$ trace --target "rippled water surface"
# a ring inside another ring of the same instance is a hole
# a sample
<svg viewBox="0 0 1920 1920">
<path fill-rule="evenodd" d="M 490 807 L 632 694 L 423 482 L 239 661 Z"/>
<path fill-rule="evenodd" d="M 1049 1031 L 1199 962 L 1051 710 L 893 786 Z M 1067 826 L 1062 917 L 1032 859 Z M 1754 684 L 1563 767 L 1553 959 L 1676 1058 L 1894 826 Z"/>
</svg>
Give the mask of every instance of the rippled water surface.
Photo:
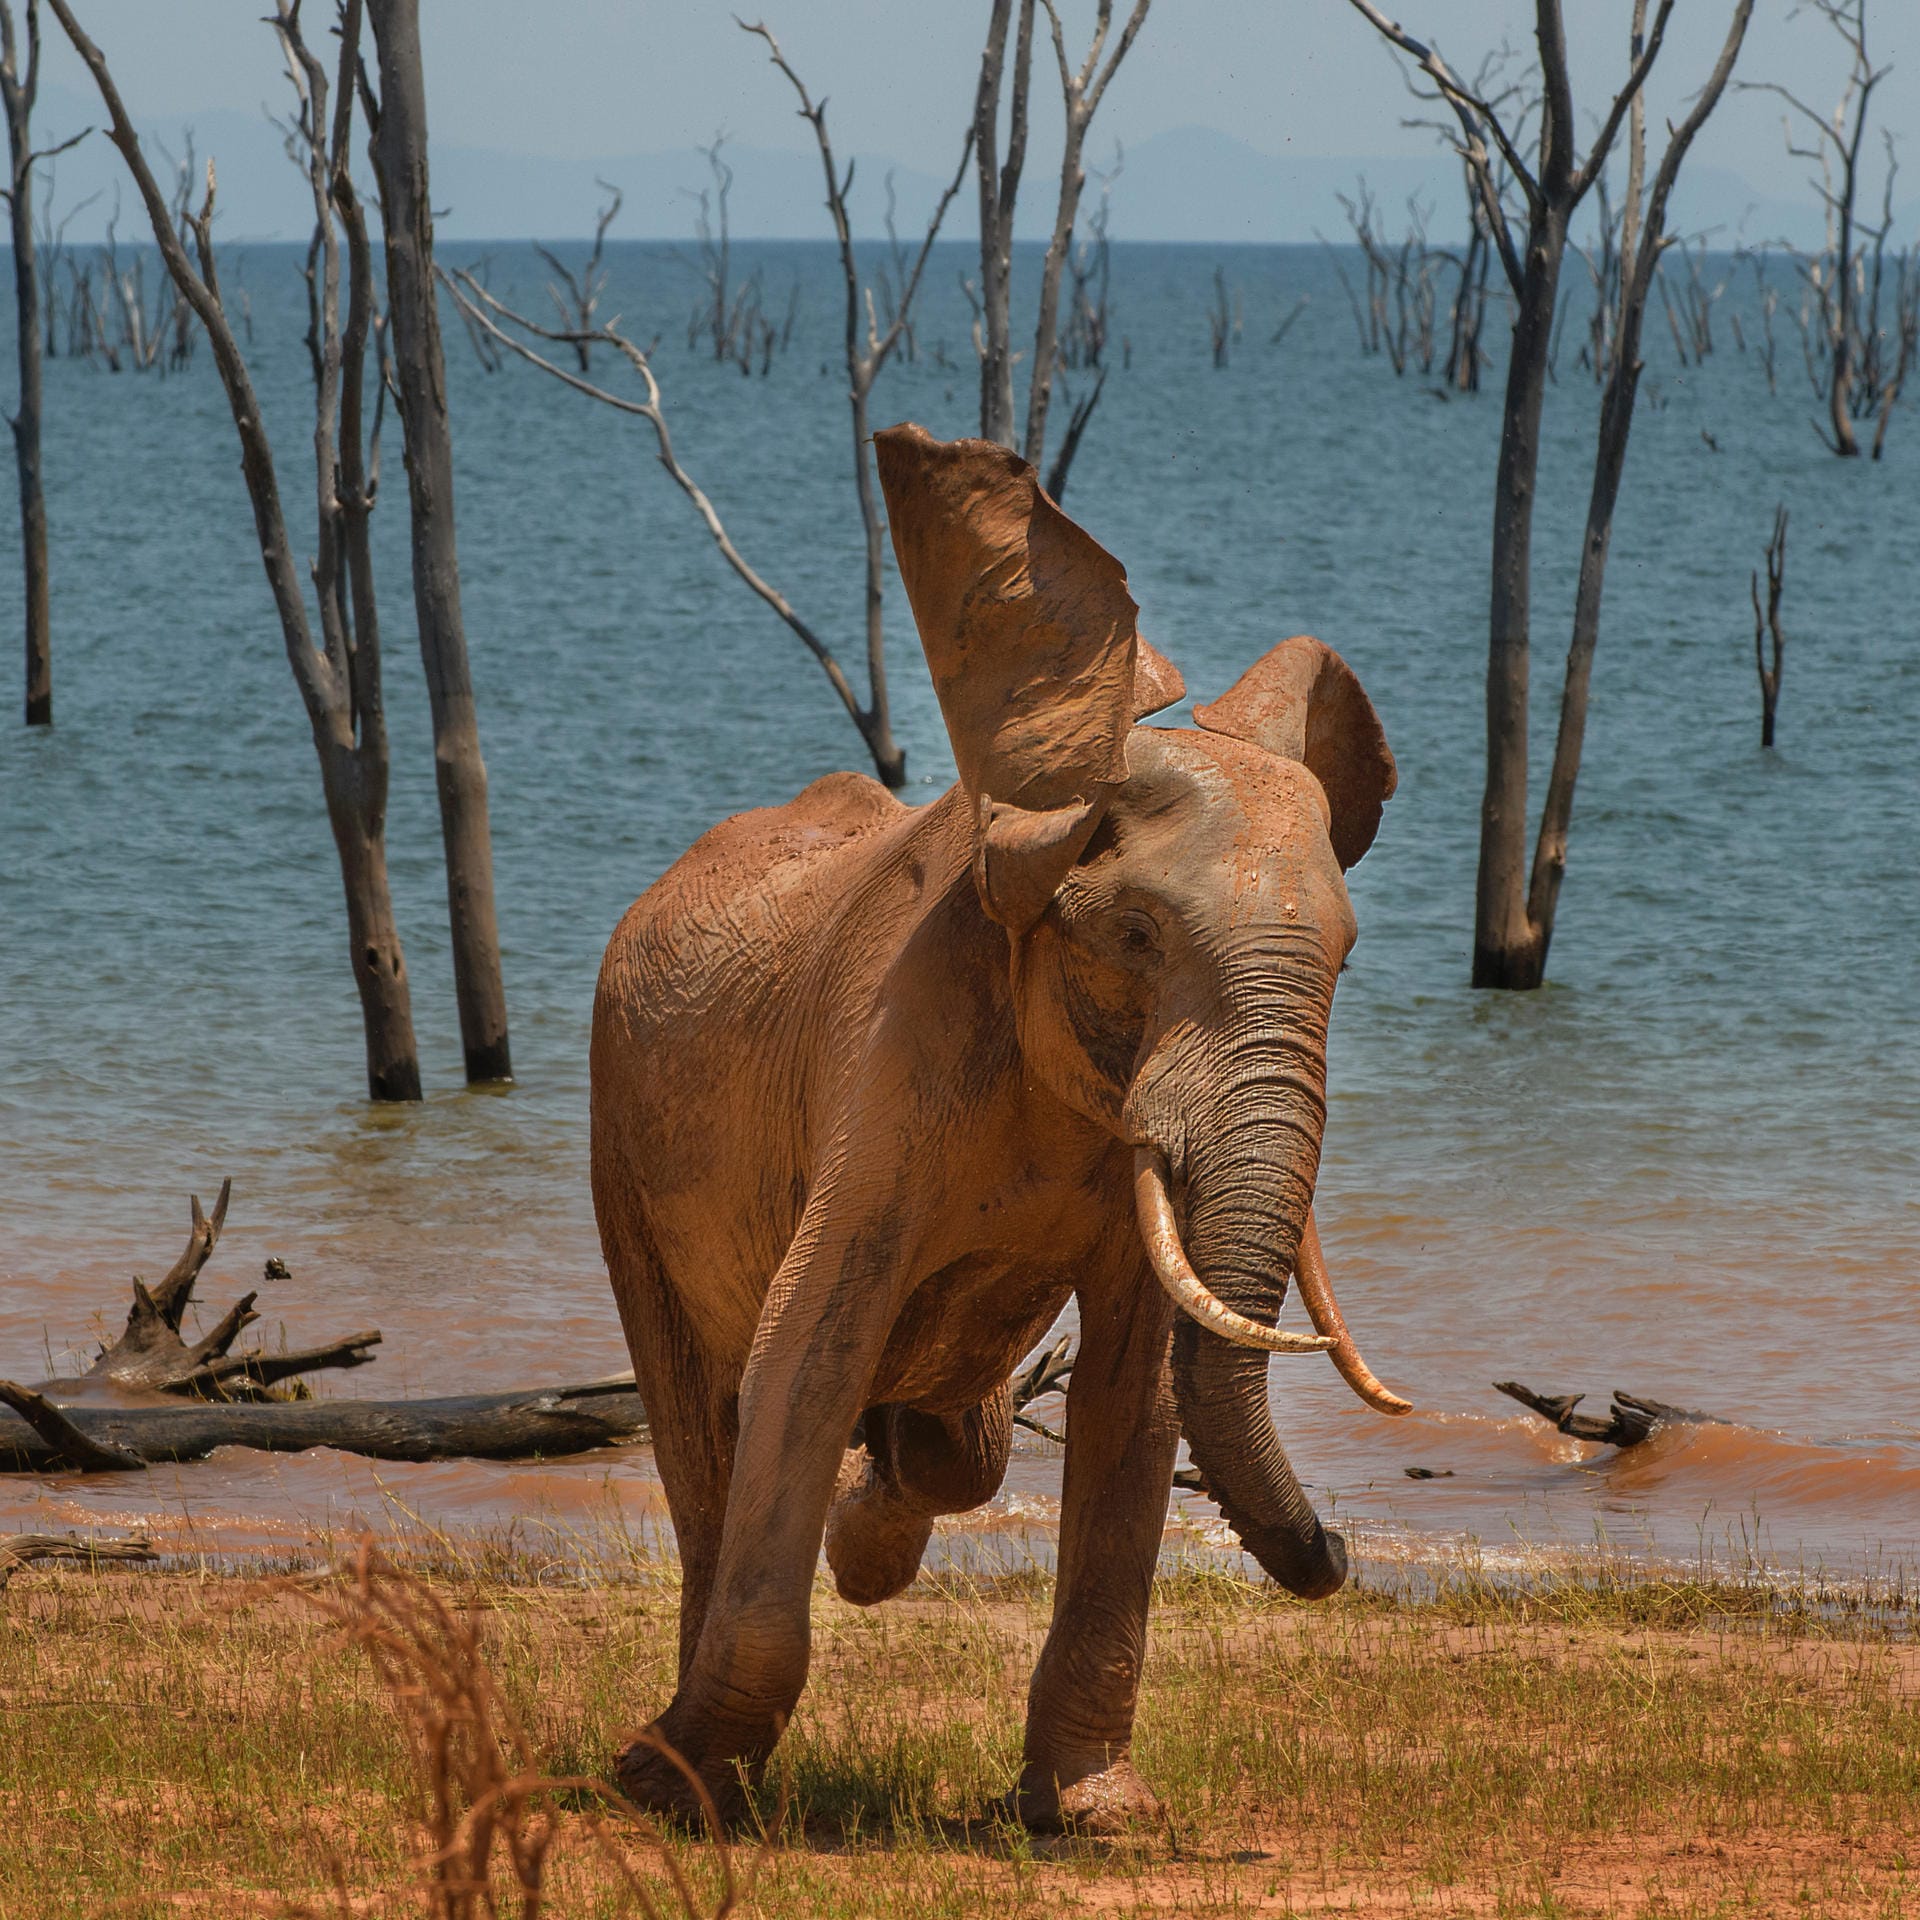
<svg viewBox="0 0 1920 1920">
<path fill-rule="evenodd" d="M 1897 418 L 1884 463 L 1833 461 L 1814 439 L 1795 341 L 1781 340 L 1779 395 L 1730 340 L 1694 371 L 1654 339 L 1618 528 L 1551 987 L 1522 997 L 1466 989 L 1481 753 L 1487 531 L 1498 392 L 1450 402 L 1357 352 L 1340 290 L 1319 254 L 1143 247 L 1117 249 L 1115 332 L 1128 341 L 1075 470 L 1068 505 L 1128 565 L 1146 629 L 1205 698 L 1286 633 L 1314 631 L 1354 662 L 1385 721 L 1403 781 L 1352 888 L 1362 934 L 1338 1001 L 1320 1217 L 1347 1314 L 1376 1368 L 1421 1405 L 1409 1422 L 1375 1418 L 1318 1364 L 1275 1366 L 1282 1425 L 1304 1478 L 1377 1548 L 1428 1535 L 1686 1551 L 1747 1540 L 1785 1561 L 1850 1566 L 1920 1554 L 1920 635 L 1912 608 L 1920 417 Z M 456 328 L 449 338 L 464 590 L 488 765 L 517 1086 L 461 1090 L 425 703 L 412 642 L 397 445 L 378 519 L 395 766 L 389 845 L 431 1097 L 414 1112 L 369 1109 L 337 879 L 311 748 L 253 547 L 230 421 L 207 364 L 161 381 L 55 361 L 47 379 L 57 729 L 0 728 L 0 1377 L 36 1378 L 75 1359 L 179 1248 L 187 1192 L 235 1179 L 232 1224 L 204 1283 L 209 1318 L 278 1255 L 295 1277 L 261 1287 L 266 1333 L 299 1342 L 377 1324 L 380 1361 L 333 1391 L 451 1391 L 588 1377 L 624 1365 L 586 1192 L 586 1034 L 597 956 L 619 912 L 710 822 L 860 759 L 817 668 L 725 569 L 633 423 L 514 368 L 483 375 Z M 691 282 L 663 247 L 617 249 L 611 309 L 658 349 L 679 447 L 749 555 L 851 657 L 860 589 L 831 257 L 816 248 L 746 248 L 777 308 L 801 284 L 795 342 L 767 379 L 746 379 L 683 346 Z M 237 1455 L 140 1477 L 0 1481 L 0 1524 L 167 1522 L 225 1539 L 287 1538 L 400 1507 L 436 1524 L 658 1509 L 646 1452 L 543 1467 L 405 1466 Z M 1537 551 L 1535 771 L 1549 753 L 1597 396 L 1574 357 L 1577 315 L 1552 390 Z M 290 503 L 310 525 L 302 299 L 291 249 L 250 254 L 254 347 Z M 917 359 L 884 375 L 874 416 L 968 432 L 977 406 L 956 246 L 935 257 Z M 1621 1388 L 1721 1416 L 1619 1456 L 1567 1442 L 1490 1391 L 1496 1377 L 1554 1392 Z M 1791 508 L 1781 746 L 1761 753 L 1747 591 L 1777 500 Z M 952 779 L 952 764 L 898 588 L 889 589 L 896 721 L 921 801 Z M 1058 1457 L 1035 1441 L 992 1517 L 1001 1528 L 1045 1526 Z M 1220 264 L 1245 314 L 1232 365 L 1211 366 L 1205 312 Z M 491 259 L 495 288 L 538 300 L 537 263 L 511 246 Z M 0 604 L 17 606 L 17 547 L 0 540 Z M 1268 338 L 1301 292 L 1312 302 L 1280 347 Z"/>
</svg>

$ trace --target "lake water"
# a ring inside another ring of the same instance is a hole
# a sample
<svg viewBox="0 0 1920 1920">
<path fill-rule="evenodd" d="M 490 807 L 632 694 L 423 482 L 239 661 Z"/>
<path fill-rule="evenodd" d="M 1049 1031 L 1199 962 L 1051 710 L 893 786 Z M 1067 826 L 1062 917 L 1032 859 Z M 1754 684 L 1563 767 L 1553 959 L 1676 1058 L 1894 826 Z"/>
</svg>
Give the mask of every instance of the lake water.
<svg viewBox="0 0 1920 1920">
<path fill-rule="evenodd" d="M 1208 697 L 1281 636 L 1313 631 L 1353 662 L 1384 718 L 1402 776 L 1375 849 L 1350 879 L 1362 935 L 1337 1000 L 1320 1219 L 1345 1311 L 1374 1367 L 1421 1408 L 1399 1423 L 1361 1409 L 1327 1367 L 1282 1362 L 1272 1380 L 1295 1465 L 1375 1558 L 1464 1538 L 1688 1556 L 1707 1545 L 1839 1570 L 1910 1563 L 1920 1552 L 1920 643 L 1913 592 L 1920 416 L 1898 416 L 1882 464 L 1836 462 L 1819 447 L 1792 329 L 1782 326 L 1779 394 L 1727 335 L 1701 369 L 1680 368 L 1656 314 L 1612 564 L 1572 850 L 1547 990 L 1525 997 L 1467 990 L 1482 744 L 1487 542 L 1499 392 L 1449 400 L 1358 351 L 1343 296 L 1320 252 L 1135 246 L 1115 249 L 1115 368 L 1069 487 L 1069 509 L 1129 566 L 1145 629 Z M 377 1367 L 322 1389 L 403 1394 L 582 1379 L 624 1365 L 586 1187 L 586 1037 L 597 958 L 620 911 L 709 823 L 863 759 L 816 666 L 729 573 L 653 458 L 649 433 L 515 365 L 487 375 L 450 324 L 463 586 L 488 765 L 516 1086 L 461 1089 L 425 701 L 412 642 L 397 434 L 378 526 L 395 772 L 388 842 L 430 1097 L 414 1111 L 369 1108 L 336 872 L 311 746 L 254 550 L 231 424 L 206 357 L 169 379 L 52 362 L 47 399 L 57 728 L 0 727 L 0 1378 L 74 1364 L 182 1243 L 186 1192 L 236 1183 L 228 1234 L 202 1283 L 208 1320 L 278 1255 L 295 1277 L 262 1286 L 263 1333 L 299 1343 L 374 1324 L 386 1332 Z M 679 449 L 749 556 L 853 661 L 860 588 L 832 257 L 821 247 L 741 247 L 777 312 L 800 284 L 794 343 L 762 380 L 685 347 L 694 282 L 666 246 L 617 246 L 607 307 L 657 351 Z M 454 1526 L 659 1510 L 645 1451 L 547 1466 L 420 1466 L 240 1455 L 140 1476 L 0 1480 L 0 1526 L 139 1525 L 210 1543 L 288 1542 L 399 1512 Z M 1575 361 L 1576 313 L 1552 392 L 1537 541 L 1535 798 L 1551 744 L 1598 395 Z M 249 252 L 255 364 L 300 539 L 312 539 L 304 316 L 295 249 Z M 977 392 L 955 245 L 931 265 L 916 359 L 884 374 L 873 417 L 970 432 Z M 1620 1455 L 1568 1442 L 1490 1391 L 1496 1377 L 1603 1398 L 1613 1386 L 1721 1416 Z M 1780 747 L 1761 752 L 1747 582 L 1780 501 L 1791 507 Z M 892 692 L 916 801 L 938 794 L 953 768 L 901 595 L 890 585 Z M 1034 1441 L 987 1524 L 1044 1533 L 1059 1459 Z M 1206 312 L 1219 266 L 1245 318 L 1229 367 L 1212 366 Z M 494 288 L 534 305 L 542 270 L 514 246 L 491 256 Z M 17 546 L 0 539 L 0 606 L 18 605 Z M 1270 336 L 1302 293 L 1311 303 L 1279 346 Z"/>
</svg>

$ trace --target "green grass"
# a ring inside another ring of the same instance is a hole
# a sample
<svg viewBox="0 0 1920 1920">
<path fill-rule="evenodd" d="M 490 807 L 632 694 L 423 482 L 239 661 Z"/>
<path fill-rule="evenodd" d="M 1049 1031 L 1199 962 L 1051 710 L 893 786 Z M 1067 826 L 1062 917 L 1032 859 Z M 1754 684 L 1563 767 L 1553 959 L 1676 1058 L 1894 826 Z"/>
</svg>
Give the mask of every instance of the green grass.
<svg viewBox="0 0 1920 1920">
<path fill-rule="evenodd" d="M 1920 1657 L 1911 1605 L 1896 1594 L 1867 1607 L 1742 1579 L 1682 1579 L 1600 1563 L 1498 1584 L 1471 1566 L 1427 1570 L 1417 1599 L 1362 1586 L 1314 1608 L 1206 1567 L 1178 1568 L 1160 1582 L 1135 1757 L 1166 1803 L 1168 1824 L 1120 1843 L 1035 1841 L 997 1819 L 992 1804 L 1016 1773 L 1025 1687 L 1052 1598 L 1044 1576 L 925 1580 L 901 1601 L 866 1614 L 819 1593 L 813 1678 L 759 1799 L 774 1834 L 748 1910 L 761 1915 L 1047 1915 L 1082 1912 L 1891 1915 L 1920 1910 Z M 413 1768 L 398 1718 L 364 1656 L 286 1590 L 216 1572 L 33 1571 L 0 1596 L 0 1799 L 12 1841 L 0 1850 L 0 1920 L 78 1915 L 272 1912 L 280 1897 L 320 1901 L 334 1873 L 375 1912 L 423 1913 L 409 1864 L 420 1843 Z M 478 1621 L 487 1662 L 544 1771 L 601 1776 L 620 1743 L 672 1690 L 675 1570 L 634 1541 L 604 1543 L 602 1560 L 433 1541 L 421 1545 L 436 1590 Z M 629 1910 L 576 1812 L 562 1811 L 549 1913 L 583 1919 Z M 718 1884 L 715 1849 L 681 1837 L 672 1846 L 709 1900 Z"/>
</svg>

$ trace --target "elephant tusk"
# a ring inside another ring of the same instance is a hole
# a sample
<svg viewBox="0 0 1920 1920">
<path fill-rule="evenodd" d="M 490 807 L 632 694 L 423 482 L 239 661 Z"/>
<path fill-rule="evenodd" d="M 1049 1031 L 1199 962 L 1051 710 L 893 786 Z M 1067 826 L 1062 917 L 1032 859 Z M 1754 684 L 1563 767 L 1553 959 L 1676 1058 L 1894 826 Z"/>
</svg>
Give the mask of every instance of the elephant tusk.
<svg viewBox="0 0 1920 1920">
<path fill-rule="evenodd" d="M 1337 1370 L 1363 1402 L 1385 1415 L 1405 1415 L 1413 1410 L 1411 1403 L 1387 1390 L 1362 1359 L 1336 1302 L 1311 1208 L 1303 1229 L 1296 1260 L 1296 1277 L 1301 1295 L 1316 1330 L 1330 1338 L 1329 1353 Z"/>
<path fill-rule="evenodd" d="M 1157 1278 L 1177 1306 L 1197 1323 L 1231 1343 L 1245 1347 L 1289 1354 L 1331 1352 L 1337 1347 L 1337 1334 L 1301 1335 L 1266 1327 L 1235 1312 L 1209 1291 L 1194 1272 L 1182 1245 L 1167 1188 L 1167 1165 L 1157 1149 L 1143 1145 L 1135 1150 L 1135 1193 L 1137 1217 L 1142 1237 Z"/>
</svg>

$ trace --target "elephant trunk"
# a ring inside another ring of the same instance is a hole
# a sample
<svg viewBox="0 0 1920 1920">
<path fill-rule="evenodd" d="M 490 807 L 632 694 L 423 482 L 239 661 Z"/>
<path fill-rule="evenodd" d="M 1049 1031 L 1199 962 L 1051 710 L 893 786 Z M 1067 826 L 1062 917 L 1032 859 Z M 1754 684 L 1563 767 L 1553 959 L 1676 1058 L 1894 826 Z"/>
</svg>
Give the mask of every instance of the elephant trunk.
<svg viewBox="0 0 1920 1920">
<path fill-rule="evenodd" d="M 1186 1128 L 1183 1245 L 1203 1289 L 1231 1318 L 1263 1330 L 1274 1328 L 1309 1215 L 1324 1117 L 1324 1057 L 1314 1022 L 1303 1039 L 1300 1027 L 1243 1031 L 1229 1045 L 1234 1084 L 1220 1093 L 1207 1121 Z M 1275 1429 L 1267 1393 L 1268 1339 L 1255 1346 L 1184 1313 L 1174 1334 L 1173 1373 L 1178 1412 L 1194 1463 L 1243 1545 L 1277 1582 L 1306 1599 L 1337 1591 L 1347 1575 L 1344 1542 L 1321 1525 L 1288 1461 Z"/>
</svg>

